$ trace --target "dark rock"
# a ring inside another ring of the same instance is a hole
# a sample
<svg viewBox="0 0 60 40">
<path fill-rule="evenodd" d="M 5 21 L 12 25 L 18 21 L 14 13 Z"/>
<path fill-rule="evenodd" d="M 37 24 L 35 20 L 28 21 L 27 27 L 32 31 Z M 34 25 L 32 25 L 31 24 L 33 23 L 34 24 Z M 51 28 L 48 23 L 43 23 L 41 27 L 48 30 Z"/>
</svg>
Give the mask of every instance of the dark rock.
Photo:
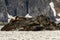
<svg viewBox="0 0 60 40">
<path fill-rule="evenodd" d="M 16 31 L 14 30 L 19 31 L 36 31 L 49 30 L 53 30 L 60 29 L 59 27 L 58 29 L 59 26 L 57 25 L 60 25 L 60 24 L 56 24 L 53 22 L 46 16 L 40 15 L 42 16 L 38 16 L 34 18 L 28 19 L 30 18 L 20 17 L 17 16 L 15 20 L 12 19 L 10 22 L 11 23 L 6 24 L 1 30 L 2 31 Z"/>
</svg>

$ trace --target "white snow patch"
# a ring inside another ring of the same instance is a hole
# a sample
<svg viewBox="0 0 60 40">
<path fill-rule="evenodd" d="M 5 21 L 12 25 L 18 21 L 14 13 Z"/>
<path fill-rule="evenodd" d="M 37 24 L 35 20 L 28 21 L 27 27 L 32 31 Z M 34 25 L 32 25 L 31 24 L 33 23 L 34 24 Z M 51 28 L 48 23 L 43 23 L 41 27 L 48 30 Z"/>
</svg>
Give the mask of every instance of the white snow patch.
<svg viewBox="0 0 60 40">
<path fill-rule="evenodd" d="M 49 3 L 49 4 L 54 14 L 55 17 L 56 15 L 56 11 L 54 7 L 54 3 L 52 2 Z"/>
<path fill-rule="evenodd" d="M 28 14 L 24 17 L 28 18 L 32 18 L 33 17 Z"/>
<path fill-rule="evenodd" d="M 7 13 L 8 17 L 8 23 L 9 23 L 11 19 L 15 19 L 16 18 L 11 15 L 8 14 L 10 13 Z"/>
</svg>

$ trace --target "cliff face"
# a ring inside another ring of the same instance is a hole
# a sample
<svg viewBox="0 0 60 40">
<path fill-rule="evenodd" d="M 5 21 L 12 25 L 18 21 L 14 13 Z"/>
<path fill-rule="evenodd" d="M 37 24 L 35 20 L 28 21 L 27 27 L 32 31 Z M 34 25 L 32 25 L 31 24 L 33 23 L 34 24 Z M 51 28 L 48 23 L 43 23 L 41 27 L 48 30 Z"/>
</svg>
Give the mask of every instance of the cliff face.
<svg viewBox="0 0 60 40">
<path fill-rule="evenodd" d="M 36 17 L 37 15 L 41 15 L 42 14 L 47 16 L 51 18 L 50 19 L 54 20 L 53 12 L 52 11 L 49 5 L 49 3 L 52 1 L 50 0 L 0 0 L 0 15 L 1 13 L 0 20 L 2 17 L 5 18 L 5 15 L 7 19 L 7 14 L 6 16 L 7 12 L 11 15 L 16 16 L 24 16 L 29 13 L 31 16 Z M 4 18 L 4 20 L 5 20 L 5 19 Z"/>
<path fill-rule="evenodd" d="M 16 0 L 5 0 L 6 8 L 7 6 L 7 11 L 10 15 L 15 16 L 16 16 L 17 10 L 18 1 Z"/>
<path fill-rule="evenodd" d="M 18 4 L 17 11 L 17 16 L 25 16 L 27 13 L 28 6 L 27 8 L 26 4 L 27 6 L 26 1 L 28 0 L 18 0 Z"/>
<path fill-rule="evenodd" d="M 50 13 L 51 11 L 52 14 L 52 12 L 50 8 L 49 3 L 52 1 L 50 0 L 18 0 L 18 14 L 22 13 L 20 14 L 22 15 L 26 15 L 28 13 L 34 17 L 41 14 L 45 15 L 46 13 Z M 49 11 L 50 11 L 50 12 L 49 12 Z"/>
<path fill-rule="evenodd" d="M 47 16 L 50 17 L 51 20 L 54 21 L 54 18 L 53 13 L 49 5 L 49 2 L 50 4 L 51 0 L 37 0 L 39 1 L 35 0 L 29 0 L 29 9 L 28 7 L 29 11 L 29 14 L 33 16 L 34 17 L 38 15 L 41 15 L 42 14 Z"/>
<path fill-rule="evenodd" d="M 49 4 L 51 1 L 45 0 L 47 1 L 43 0 L 37 0 L 39 1 L 35 0 L 29 0 L 29 7 L 30 11 L 29 12 L 30 14 L 34 14 L 34 12 L 36 16 L 37 15 L 46 13 L 48 11 L 45 9 L 50 9 Z M 45 11 L 45 12 L 42 11 L 46 10 Z M 39 14 L 37 14 L 37 13 L 38 13 Z"/>
<path fill-rule="evenodd" d="M 31 16 L 35 17 L 42 14 L 47 16 L 50 17 L 51 20 L 54 21 L 55 21 L 52 10 L 51 9 L 49 3 L 53 0 L 18 0 L 18 9 L 17 13 L 18 11 L 17 15 L 20 16 L 25 16 L 28 12 Z"/>
<path fill-rule="evenodd" d="M 0 0 L 0 22 L 1 22 L 7 21 L 7 17 L 6 14 L 7 16 L 6 8 L 5 1 L 4 0 Z"/>
</svg>

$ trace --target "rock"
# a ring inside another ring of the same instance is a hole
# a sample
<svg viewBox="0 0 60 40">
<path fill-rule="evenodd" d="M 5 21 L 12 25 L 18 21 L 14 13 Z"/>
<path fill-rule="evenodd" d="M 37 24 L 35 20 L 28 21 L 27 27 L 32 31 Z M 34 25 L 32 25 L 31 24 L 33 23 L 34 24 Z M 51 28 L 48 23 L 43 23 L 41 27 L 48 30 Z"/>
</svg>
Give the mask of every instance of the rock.
<svg viewBox="0 0 60 40">
<path fill-rule="evenodd" d="M 35 17 L 41 15 L 45 15 L 51 19 L 49 20 L 56 21 L 52 10 L 50 7 L 49 2 L 50 4 L 51 0 L 18 0 L 18 5 L 17 9 L 18 7 L 17 12 L 17 16 L 24 16 L 28 14 L 33 17 Z M 41 6 L 41 4 L 42 4 L 42 5 Z"/>
<path fill-rule="evenodd" d="M 4 23 L 2 22 L 7 22 L 7 15 L 6 8 L 5 1 L 4 0 L 0 0 L 0 22 Z"/>
<path fill-rule="evenodd" d="M 18 0 L 18 4 L 17 11 L 17 16 L 23 16 L 27 15 L 27 9 L 26 4 L 27 6 L 26 1 L 27 0 Z M 28 3 L 28 5 L 29 5 L 29 4 Z"/>
<path fill-rule="evenodd" d="M 59 18 L 60 16 L 60 0 L 52 0 L 54 4 L 55 8 L 54 6 L 56 13 L 56 17 Z"/>
<path fill-rule="evenodd" d="M 39 15 L 45 15 L 49 17 L 52 21 L 55 21 L 54 15 L 52 9 L 51 10 L 49 3 L 52 1 L 50 0 L 29 0 L 29 4 L 28 8 L 29 10 L 28 11 L 31 16 L 35 17 Z"/>
<path fill-rule="evenodd" d="M 17 15 L 17 10 L 18 0 L 5 0 L 7 11 L 10 15 L 15 16 Z"/>
<path fill-rule="evenodd" d="M 9 22 L 11 23 L 6 24 L 1 30 L 2 31 L 36 31 L 49 30 L 56 30 L 60 29 L 59 27 L 58 29 L 59 26 L 57 25 L 60 25 L 60 24 L 56 24 L 50 20 L 51 19 L 46 16 L 41 15 L 34 18 L 30 18 L 20 17 L 17 16 L 14 21 L 13 19 Z"/>
</svg>

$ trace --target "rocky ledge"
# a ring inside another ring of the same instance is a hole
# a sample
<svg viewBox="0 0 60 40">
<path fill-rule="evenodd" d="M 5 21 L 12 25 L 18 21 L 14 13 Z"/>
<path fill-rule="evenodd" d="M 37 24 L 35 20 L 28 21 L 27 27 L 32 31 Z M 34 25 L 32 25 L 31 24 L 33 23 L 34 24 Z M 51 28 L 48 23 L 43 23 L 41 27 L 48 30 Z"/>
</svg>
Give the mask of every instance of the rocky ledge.
<svg viewBox="0 0 60 40">
<path fill-rule="evenodd" d="M 15 21 L 14 19 L 10 19 L 12 20 L 2 28 L 1 31 L 36 31 L 49 30 L 60 30 L 60 23 L 56 24 L 55 22 L 51 21 L 49 17 L 42 15 L 32 18 L 30 18 L 20 17 L 16 16 Z"/>
</svg>

